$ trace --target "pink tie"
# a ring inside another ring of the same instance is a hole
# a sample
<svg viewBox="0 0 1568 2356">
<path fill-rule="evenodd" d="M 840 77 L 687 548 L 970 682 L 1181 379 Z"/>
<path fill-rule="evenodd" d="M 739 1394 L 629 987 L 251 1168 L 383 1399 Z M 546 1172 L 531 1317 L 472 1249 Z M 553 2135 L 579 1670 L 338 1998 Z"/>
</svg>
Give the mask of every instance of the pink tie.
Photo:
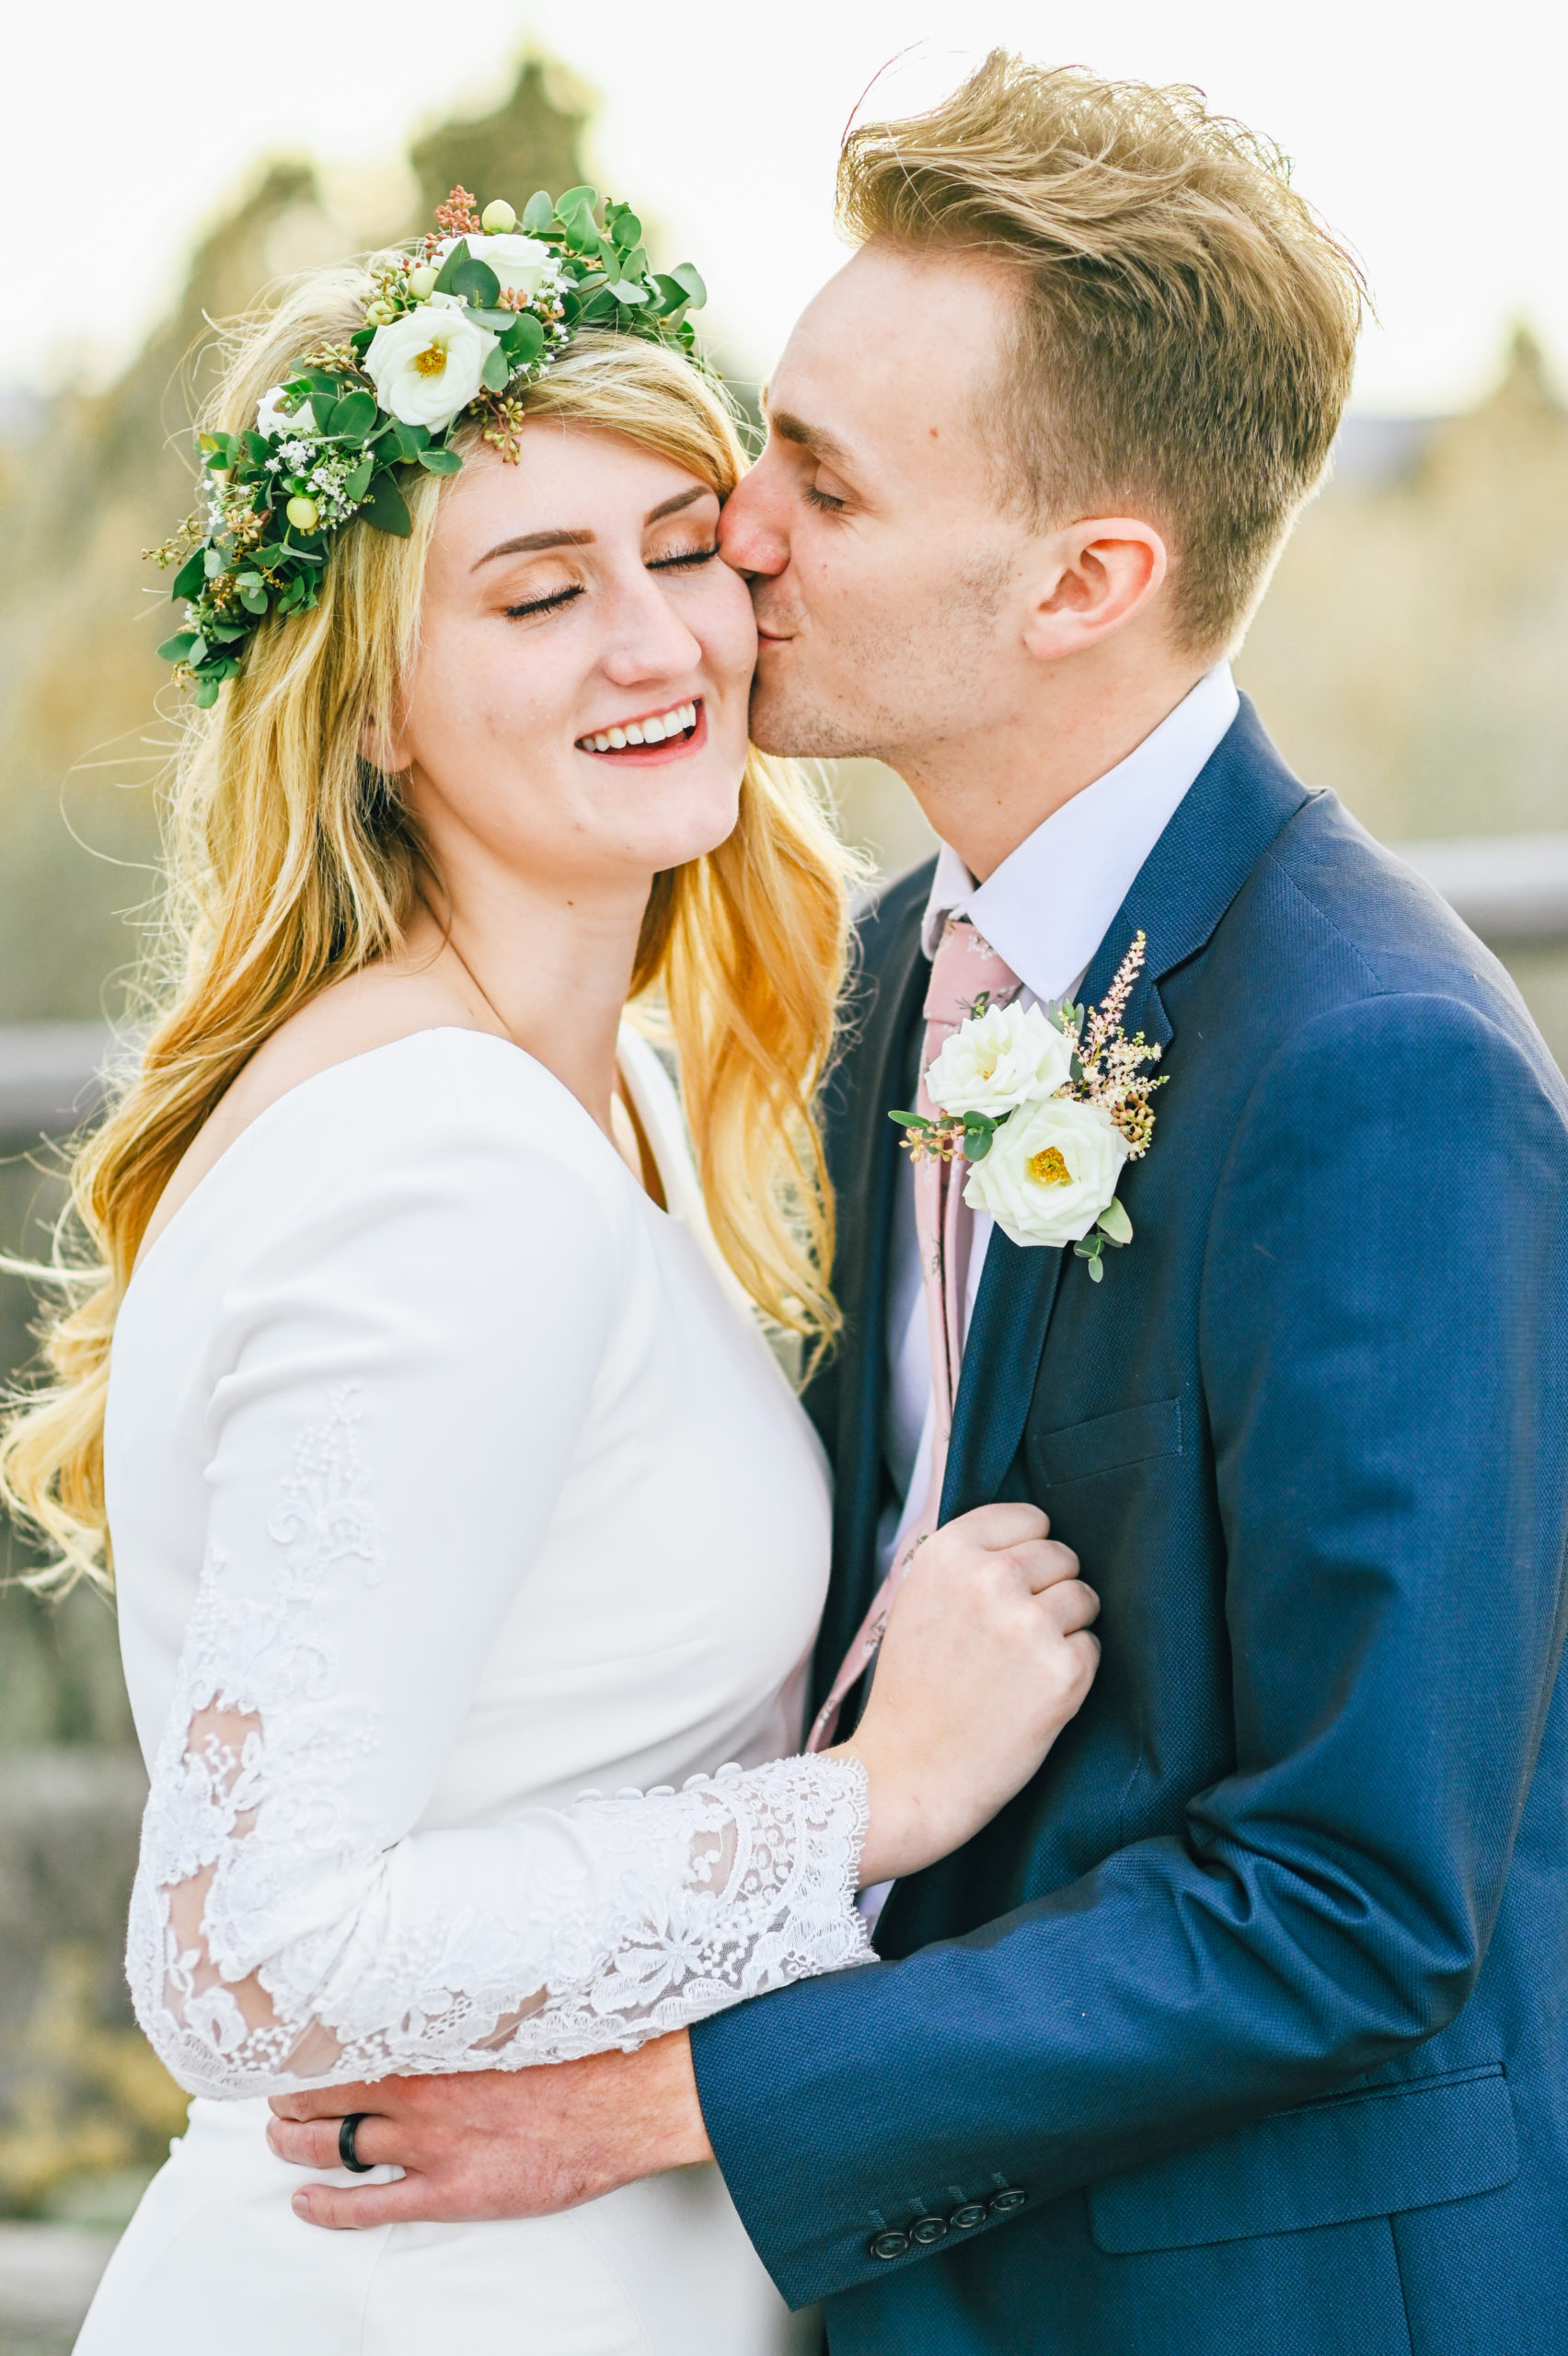
<svg viewBox="0 0 1568 2356">
<path fill-rule="evenodd" d="M 927 1154 L 917 1163 L 915 1172 L 916 1221 L 922 1259 L 934 1393 L 930 1476 L 921 1513 L 858 1632 L 808 1737 L 806 1750 L 816 1752 L 832 1742 L 844 1698 L 874 1660 L 893 1604 L 919 1544 L 937 1529 L 963 1345 L 963 1320 L 973 1216 L 963 1202 L 964 1163 Z M 1018 977 L 967 919 L 949 918 L 937 950 L 924 1009 L 926 1023 L 916 1110 L 929 1118 L 938 1111 L 927 1091 L 926 1074 L 940 1049 L 985 995 L 989 1004 L 1008 1004 L 1021 987 Z"/>
</svg>

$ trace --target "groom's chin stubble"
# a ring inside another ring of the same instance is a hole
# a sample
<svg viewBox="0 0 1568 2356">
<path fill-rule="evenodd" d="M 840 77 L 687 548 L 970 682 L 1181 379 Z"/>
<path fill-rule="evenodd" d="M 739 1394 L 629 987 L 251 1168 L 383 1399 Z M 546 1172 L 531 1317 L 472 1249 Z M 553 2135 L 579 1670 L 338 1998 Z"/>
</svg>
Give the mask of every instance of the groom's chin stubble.
<svg viewBox="0 0 1568 2356">
<path fill-rule="evenodd" d="M 761 751 L 785 757 L 808 758 L 845 758 L 872 756 L 872 748 L 866 744 L 863 728 L 854 728 L 819 707 L 811 696 L 767 685 L 759 676 L 754 680 L 750 707 L 749 731 L 752 741 Z"/>
</svg>

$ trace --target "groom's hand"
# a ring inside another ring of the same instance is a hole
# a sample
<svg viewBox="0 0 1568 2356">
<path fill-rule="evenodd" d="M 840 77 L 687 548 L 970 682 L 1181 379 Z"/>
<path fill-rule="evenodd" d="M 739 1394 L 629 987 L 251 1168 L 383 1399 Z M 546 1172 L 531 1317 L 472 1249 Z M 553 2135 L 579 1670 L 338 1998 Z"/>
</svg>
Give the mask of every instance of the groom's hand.
<svg viewBox="0 0 1568 2356">
<path fill-rule="evenodd" d="M 391 2223 L 477 2221 L 539 2215 L 570 2208 L 636 2178 L 713 2158 L 698 2103 L 687 2035 L 682 2031 L 654 2040 L 633 2054 L 614 2051 L 574 2062 L 522 2070 L 391 2079 L 274 2098 L 266 2136 L 272 2150 L 286 2161 L 317 2171 L 339 2171 L 339 2125 L 343 2115 L 362 2113 L 353 2149 L 367 2165 L 395 2164 L 406 2172 L 397 2182 L 360 2187 L 306 2185 L 293 2198 L 294 2212 L 311 2224 L 362 2229 Z"/>
</svg>

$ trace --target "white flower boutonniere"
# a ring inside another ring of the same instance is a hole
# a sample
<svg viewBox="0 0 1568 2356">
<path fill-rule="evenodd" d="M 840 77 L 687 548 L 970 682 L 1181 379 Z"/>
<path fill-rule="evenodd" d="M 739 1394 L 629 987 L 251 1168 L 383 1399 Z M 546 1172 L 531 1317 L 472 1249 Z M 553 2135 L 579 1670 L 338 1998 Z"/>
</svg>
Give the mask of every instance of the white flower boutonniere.
<svg viewBox="0 0 1568 2356">
<path fill-rule="evenodd" d="M 963 1158 L 972 1165 L 963 1195 L 970 1208 L 988 1212 L 1016 1245 L 1073 1246 L 1096 1283 L 1102 1279 L 1102 1252 L 1132 1242 L 1133 1225 L 1115 1191 L 1123 1166 L 1147 1152 L 1156 1118 L 1148 1099 L 1162 1080 L 1141 1069 L 1161 1055 L 1140 1033 L 1128 1040 L 1120 1022 L 1147 948 L 1140 930 L 1099 1008 L 1064 1007 L 1054 1025 L 1040 1009 L 976 1007 L 929 1066 L 925 1083 L 938 1117 L 894 1111 L 913 1160 Z"/>
</svg>

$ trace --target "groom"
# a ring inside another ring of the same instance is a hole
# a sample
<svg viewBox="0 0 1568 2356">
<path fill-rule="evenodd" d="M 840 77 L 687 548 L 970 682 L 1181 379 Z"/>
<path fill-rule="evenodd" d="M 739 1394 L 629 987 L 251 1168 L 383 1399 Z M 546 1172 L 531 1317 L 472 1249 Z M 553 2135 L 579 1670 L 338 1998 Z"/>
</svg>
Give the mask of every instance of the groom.
<svg viewBox="0 0 1568 2356">
<path fill-rule="evenodd" d="M 318 2223 L 532 2213 L 712 2153 L 762 2258 L 792 2304 L 825 2298 L 832 2356 L 1548 2356 L 1568 2345 L 1568 1782 L 1562 1692 L 1568 1451 L 1568 1100 L 1507 976 L 1435 899 L 1278 757 L 1225 664 L 1325 462 L 1349 383 L 1359 306 L 1355 273 L 1260 145 L 1183 98 L 995 58 L 933 115 L 854 135 L 840 191 L 859 252 L 801 321 L 770 389 L 768 449 L 726 511 L 725 553 L 753 577 L 762 641 L 755 733 L 781 750 L 882 756 L 905 778 L 943 844 L 936 861 L 885 890 L 864 922 L 858 1019 L 829 1103 L 846 1335 L 808 1399 L 837 1471 L 836 1559 L 817 1680 L 826 1692 L 939 1448 L 908 1172 L 886 1113 L 914 1102 L 932 953 L 967 918 L 1029 999 L 1099 1000 L 1137 932 L 1148 953 L 1124 1022 L 1165 1050 L 1152 1148 L 1120 1184 L 1134 1234 L 1103 1267 L 974 1224 L 968 1318 L 941 1503 L 945 1517 L 999 1496 L 1040 1502 L 1102 1599 L 1100 1680 L 1034 1783 L 960 1854 L 894 1888 L 877 1930 L 883 1968 L 801 1983 L 625 2057 L 365 2090 L 361 2150 L 415 2170 L 399 2185 L 309 2195 Z M 281 2148 L 312 2161 L 322 2129 L 281 2127 Z M 298 2119 L 344 2108 L 342 2089 L 285 2107 Z"/>
</svg>

